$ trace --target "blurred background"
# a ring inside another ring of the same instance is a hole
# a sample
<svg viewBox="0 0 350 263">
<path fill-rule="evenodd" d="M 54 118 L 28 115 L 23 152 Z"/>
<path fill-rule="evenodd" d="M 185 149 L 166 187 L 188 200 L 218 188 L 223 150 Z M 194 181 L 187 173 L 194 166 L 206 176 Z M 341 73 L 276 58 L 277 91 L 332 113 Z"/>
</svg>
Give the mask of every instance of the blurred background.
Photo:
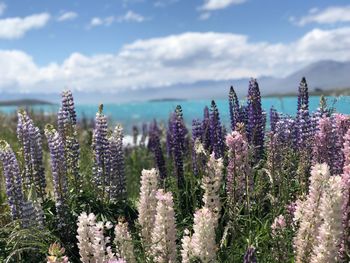
<svg viewBox="0 0 350 263">
<path fill-rule="evenodd" d="M 81 0 L 39 1 L 35 0 L 0 1 L 0 114 L 13 114 L 19 106 L 45 114 L 57 113 L 61 90 L 68 89 L 72 90 L 80 119 L 93 119 L 100 103 L 105 103 L 105 112 L 112 121 L 122 123 L 127 133 L 131 133 L 133 125 L 141 125 L 155 118 L 165 121 L 178 103 L 183 107 L 185 122 L 202 116 L 202 108 L 215 99 L 221 112 L 223 121 L 228 124 L 228 104 L 227 97 L 230 86 L 234 87 L 240 99 L 245 100 L 250 77 L 257 78 L 263 97 L 263 107 L 267 112 L 273 104 L 278 111 L 294 115 L 299 82 L 305 75 L 312 96 L 310 110 L 317 109 L 320 94 L 328 96 L 328 103 L 334 105 L 339 112 L 350 113 L 349 101 L 350 87 L 350 1 L 302 0 L 293 1 L 263 0 Z"/>
</svg>

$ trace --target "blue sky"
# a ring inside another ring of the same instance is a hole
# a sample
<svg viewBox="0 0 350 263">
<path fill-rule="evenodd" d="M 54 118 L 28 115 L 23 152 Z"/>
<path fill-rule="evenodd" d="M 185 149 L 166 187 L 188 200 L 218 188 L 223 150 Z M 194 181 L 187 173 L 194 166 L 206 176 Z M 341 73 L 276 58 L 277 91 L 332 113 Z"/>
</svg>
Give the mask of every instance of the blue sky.
<svg viewBox="0 0 350 263">
<path fill-rule="evenodd" d="M 247 77 L 272 76 L 284 76 L 310 63 L 325 59 L 344 61 L 350 60 L 350 1 L 323 1 L 237 0 L 56 0 L 12 0 L 0 2 L 0 69 L 2 73 L 0 80 L 0 90 L 11 90 L 15 92 L 56 92 L 69 85 L 70 89 L 93 91 L 116 92 L 122 90 L 161 87 L 181 83 L 190 83 L 206 80 L 223 80 Z"/>
</svg>

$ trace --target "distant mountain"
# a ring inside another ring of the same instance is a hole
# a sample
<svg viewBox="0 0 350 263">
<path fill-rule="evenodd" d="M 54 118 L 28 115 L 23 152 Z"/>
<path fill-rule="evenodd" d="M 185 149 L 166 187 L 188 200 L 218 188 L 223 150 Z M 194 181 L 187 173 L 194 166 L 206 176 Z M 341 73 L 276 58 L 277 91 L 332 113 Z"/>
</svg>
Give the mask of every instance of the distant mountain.
<svg viewBox="0 0 350 263">
<path fill-rule="evenodd" d="M 74 92 L 74 96 L 77 103 L 117 103 L 139 101 L 156 101 L 176 99 L 206 99 L 204 100 L 223 98 L 227 98 L 229 87 L 233 85 L 239 97 L 243 98 L 247 94 L 249 79 L 244 77 L 243 79 L 236 79 L 220 81 L 201 81 L 189 84 L 185 83 L 156 88 L 150 88 L 112 93 L 84 92 Z M 309 90 L 321 89 L 325 91 L 340 89 L 350 88 L 350 62 L 338 62 L 330 60 L 326 60 L 313 63 L 295 72 L 284 78 L 260 77 L 258 80 L 262 95 L 266 96 L 271 95 L 296 94 L 301 77 L 305 76 L 309 86 Z M 17 99 L 26 99 L 45 98 L 45 100 L 55 103 L 60 103 L 60 94 L 37 94 L 32 93 L 26 94 L 9 94 L 0 94 L 2 100 Z"/>
</svg>

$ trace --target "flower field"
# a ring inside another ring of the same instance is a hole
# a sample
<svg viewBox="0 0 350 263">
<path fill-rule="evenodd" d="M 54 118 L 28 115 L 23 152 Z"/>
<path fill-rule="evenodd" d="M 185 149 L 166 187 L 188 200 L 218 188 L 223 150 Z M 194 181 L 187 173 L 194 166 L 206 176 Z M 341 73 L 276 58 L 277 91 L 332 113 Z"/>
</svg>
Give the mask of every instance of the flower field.
<svg viewBox="0 0 350 263">
<path fill-rule="evenodd" d="M 318 110 L 309 112 L 309 97 L 307 83 L 303 77 L 299 85 L 295 116 L 288 116 L 272 108 L 266 113 L 262 108 L 258 82 L 251 79 L 245 103 L 241 104 L 232 86 L 228 95 L 231 122 L 226 127 L 220 120 L 220 113 L 214 101 L 203 109 L 203 118 L 192 120 L 192 127 L 186 127 L 181 106 L 176 107 L 166 123 L 154 121 L 133 129 L 134 145 L 123 143 L 123 126 L 111 127 L 101 104 L 92 123 L 82 120 L 76 113 L 73 96 L 70 91 L 63 91 L 60 110 L 55 116 L 19 110 L 17 116 L 0 114 L 0 262 L 81 262 L 85 263 L 140 262 L 245 262 L 280 262 L 317 263 L 350 262 L 350 116 L 338 113 L 322 96 Z"/>
</svg>

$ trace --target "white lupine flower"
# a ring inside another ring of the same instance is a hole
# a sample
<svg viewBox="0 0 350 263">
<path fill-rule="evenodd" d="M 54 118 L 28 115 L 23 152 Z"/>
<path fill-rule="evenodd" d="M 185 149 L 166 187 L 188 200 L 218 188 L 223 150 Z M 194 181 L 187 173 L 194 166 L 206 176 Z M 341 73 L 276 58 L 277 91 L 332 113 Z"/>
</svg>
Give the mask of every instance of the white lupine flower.
<svg viewBox="0 0 350 263">
<path fill-rule="evenodd" d="M 223 177 L 223 162 L 222 158 L 218 159 L 215 159 L 214 151 L 210 156 L 207 166 L 207 174 L 203 177 L 202 182 L 202 189 L 204 189 L 204 193 L 203 197 L 204 207 L 209 209 L 218 217 L 221 209 L 221 205 L 219 193 L 222 185 Z"/>
<path fill-rule="evenodd" d="M 191 254 L 191 236 L 190 238 L 188 229 L 185 229 L 184 231 L 184 235 L 181 241 L 182 247 L 181 251 L 182 263 L 190 263 Z"/>
<path fill-rule="evenodd" d="M 141 227 L 141 234 L 144 244 L 151 244 L 151 232 L 154 226 L 154 223 L 157 203 L 156 194 L 158 187 L 158 171 L 154 168 L 150 170 L 142 170 L 140 193 L 140 199 L 138 205 L 139 216 L 138 221 Z"/>
<path fill-rule="evenodd" d="M 136 260 L 134 254 L 134 248 L 131 235 L 130 234 L 128 228 L 128 224 L 127 222 L 123 222 L 123 220 L 119 220 L 118 224 L 115 227 L 115 237 L 114 242 L 116 246 L 118 256 L 123 258 L 126 259 L 128 263 L 136 263 Z"/>
<path fill-rule="evenodd" d="M 195 149 L 195 153 L 199 155 L 201 154 L 206 155 L 206 151 L 203 145 L 198 138 L 197 140 L 196 138 L 194 148 Z"/>
<path fill-rule="evenodd" d="M 211 262 L 215 261 L 216 255 L 215 230 L 217 219 L 213 212 L 209 208 L 204 207 L 204 208 L 197 210 L 194 215 L 193 235 L 191 239 L 191 243 L 190 247 L 191 249 L 190 255 L 194 257 L 198 258 L 204 263 Z"/>
<path fill-rule="evenodd" d="M 157 191 L 156 197 L 158 201 L 156 209 L 156 214 L 153 231 L 152 232 L 152 237 L 151 254 L 153 257 L 154 262 L 163 263 L 169 263 L 176 262 L 177 255 L 176 240 L 176 229 L 174 208 L 173 197 L 171 192 L 166 192 L 162 189 Z"/>
<path fill-rule="evenodd" d="M 319 228 L 317 239 L 313 248 L 313 252 L 311 258 L 311 263 L 319 263 L 338 262 L 338 252 L 342 234 L 343 227 L 342 224 L 342 191 L 341 176 L 332 176 L 329 180 L 329 187 L 324 194 L 321 199 L 320 210 L 320 215 L 323 220 L 322 224 Z"/>
<path fill-rule="evenodd" d="M 96 222 L 96 220 L 95 215 L 91 213 L 88 215 L 84 212 L 78 217 L 78 224 L 77 222 L 78 227 L 77 231 L 78 235 L 77 234 L 79 252 L 80 256 L 80 260 L 84 263 L 88 263 L 92 262 L 94 248 L 93 250 L 93 245 L 91 242 L 94 236 L 93 230 L 93 226 L 95 226 Z"/>
<path fill-rule="evenodd" d="M 309 262 L 313 246 L 314 246 L 319 227 L 322 221 L 322 218 L 320 214 L 320 201 L 324 192 L 327 187 L 330 174 L 328 165 L 324 163 L 325 164 L 317 164 L 312 168 L 310 180 L 309 192 L 305 201 L 298 200 L 296 206 L 296 210 L 294 216 L 294 220 L 299 222 L 299 228 L 294 239 L 294 243 L 296 255 L 295 260 L 296 263 Z"/>
<path fill-rule="evenodd" d="M 101 222 L 96 223 L 96 219 L 95 215 L 91 212 L 88 216 L 84 211 L 78 218 L 78 224 L 77 234 L 79 252 L 80 256 L 80 260 L 84 263 L 102 263 L 106 262 L 110 259 L 114 259 L 114 254 L 110 246 L 107 245 L 110 243 L 110 237 L 104 237 L 104 233 L 105 223 Z M 107 222 L 106 224 L 108 228 L 112 224 Z"/>
</svg>

